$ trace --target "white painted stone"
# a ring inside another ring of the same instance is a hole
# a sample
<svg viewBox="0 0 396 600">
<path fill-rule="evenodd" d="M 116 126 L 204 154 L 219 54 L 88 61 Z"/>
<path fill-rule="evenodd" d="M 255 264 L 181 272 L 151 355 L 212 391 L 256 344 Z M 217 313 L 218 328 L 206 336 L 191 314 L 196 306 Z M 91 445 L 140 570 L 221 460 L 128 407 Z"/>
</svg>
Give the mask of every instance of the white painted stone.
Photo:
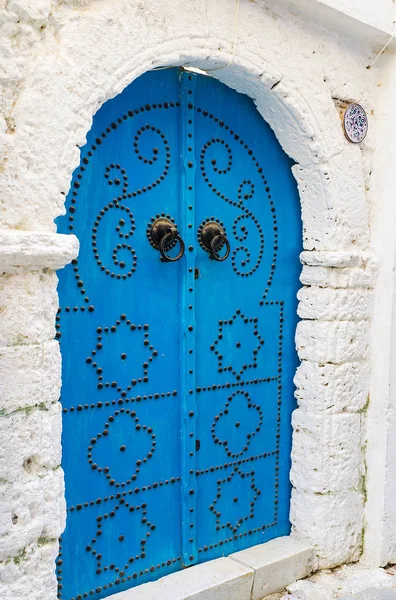
<svg viewBox="0 0 396 600">
<path fill-rule="evenodd" d="M 355 267 L 347 267 L 341 268 L 322 266 L 318 266 L 304 265 L 301 273 L 300 280 L 303 285 L 313 286 L 317 286 L 325 288 L 359 288 L 368 289 L 373 287 L 375 280 L 375 267 L 372 260 L 365 268 Z"/>
<path fill-rule="evenodd" d="M 294 432 L 293 436 L 291 482 L 297 489 L 319 494 L 326 494 L 330 492 L 341 492 L 345 490 L 357 490 L 361 482 L 363 471 L 361 445 L 362 447 L 361 420 L 360 414 L 337 414 L 327 415 L 323 413 L 315 414 L 298 409 L 294 411 L 292 420 Z"/>
<path fill-rule="evenodd" d="M 9 273 L 16 272 L 24 268 L 33 270 L 37 270 L 41 268 L 60 269 L 77 256 L 79 248 L 78 239 L 73 235 L 67 235 L 39 232 L 29 232 L 10 230 L 0 230 L 0 271 Z"/>
<path fill-rule="evenodd" d="M 38 345 L 33 344 L 10 346 L 0 346 L 0 412 L 8 413 L 25 408 L 37 406 L 46 407 L 58 400 L 60 391 L 61 359 L 58 341 L 52 340 Z"/>
<path fill-rule="evenodd" d="M 64 529 L 65 523 L 65 512 L 63 471 L 59 468 L 55 470 L 50 470 L 38 477 L 28 473 L 25 477 L 20 477 L 12 484 L 5 482 L 0 483 L 0 561 L 9 558 L 15 558 L 28 545 L 38 541 L 43 542 L 48 539 L 57 539 Z"/>
<path fill-rule="evenodd" d="M 289 0 L 297 12 L 308 13 L 315 22 L 320 23 L 324 26 L 330 27 L 341 33 L 344 32 L 352 36 L 359 38 L 368 38 L 376 41 L 379 47 L 385 44 L 389 39 L 392 33 L 393 16 L 393 12 L 392 0 L 380 0 L 376 2 L 370 0 L 363 2 L 355 0 L 305 0 Z"/>
<path fill-rule="evenodd" d="M 45 474 L 47 470 L 58 467 L 61 460 L 61 450 L 58 442 L 62 427 L 60 403 L 56 402 L 48 408 L 43 407 L 38 410 L 33 407 L 18 410 L 7 416 L 0 416 L 0 439 L 7 439 L 8 443 L 0 447 L 0 471 L 2 480 L 10 482 L 27 474 L 37 476 Z"/>
<path fill-rule="evenodd" d="M 352 267 L 361 267 L 370 260 L 372 260 L 370 255 L 366 253 L 361 253 L 354 251 L 321 251 L 319 252 L 315 251 L 309 252 L 305 251 L 300 254 L 300 259 L 303 264 L 318 267 L 335 267 L 339 268 Z"/>
<path fill-rule="evenodd" d="M 312 544 L 317 555 L 319 568 L 333 567 L 337 565 L 358 560 L 361 552 L 362 535 L 363 495 L 357 491 L 345 491 L 338 493 L 328 493 L 324 494 L 308 492 L 294 488 L 292 492 L 292 498 L 290 518 L 294 529 L 308 544 Z"/>
<path fill-rule="evenodd" d="M 33 272 L 0 276 L 0 310 L 2 318 L 2 326 L 0 330 L 0 346 L 14 346 L 28 344 L 39 344 L 55 337 L 55 317 L 58 306 L 58 302 L 56 289 L 57 279 L 55 273 Z"/>
<path fill-rule="evenodd" d="M 64 4 L 51 10 L 51 23 L 58 33 L 56 37 L 48 30 L 47 39 L 48 56 L 37 56 L 12 115 L 16 124 L 17 136 L 8 135 L 5 141 L 7 154 L 6 190 L 9 194 L 4 212 L 5 222 L 29 229 L 31 223 L 43 229 L 52 227 L 52 221 L 62 204 L 60 192 L 66 192 L 72 168 L 79 162 L 76 144 L 82 144 L 93 113 L 104 100 L 118 92 L 144 69 L 156 64 L 195 62 L 204 68 L 227 62 L 234 34 L 234 15 L 219 3 L 212 3 L 207 8 L 192 2 L 189 8 L 180 0 L 166 0 L 161 11 L 148 0 L 142 8 L 135 4 L 117 5 L 117 10 L 109 0 L 100 3 L 100 11 L 74 11 Z M 331 35 L 326 34 L 327 48 L 318 49 L 316 33 L 281 7 L 277 7 L 277 23 L 257 4 L 242 3 L 240 14 L 243 25 L 240 44 L 234 58 L 235 67 L 212 73 L 221 79 L 228 79 L 228 83 L 249 94 L 251 88 L 258 107 L 271 105 L 273 96 L 278 99 L 272 111 L 264 114 L 276 131 L 287 151 L 302 165 L 326 157 L 328 170 L 320 168 L 319 180 L 329 171 L 334 179 L 324 181 L 326 192 L 311 185 L 309 171 L 304 179 L 311 191 L 312 207 L 320 222 L 314 223 L 306 209 L 311 231 L 308 235 L 311 249 L 320 236 L 320 246 L 325 248 L 329 228 L 326 222 L 328 211 L 319 208 L 327 203 L 327 193 L 337 202 L 338 192 L 344 194 L 342 181 L 346 175 L 350 181 L 351 169 L 336 178 L 337 165 L 332 166 L 332 156 L 341 150 L 359 164 L 360 157 L 357 149 L 352 149 L 344 140 L 328 87 L 323 80 L 323 70 L 327 70 L 334 89 L 340 76 L 335 70 Z M 352 190 L 342 210 L 342 222 L 349 223 L 354 219 L 361 225 L 366 213 L 366 203 L 359 193 L 353 195 Z M 262 85 L 260 98 L 254 85 L 258 78 L 266 83 L 273 80 L 272 72 L 282 75 L 282 84 L 271 90 Z M 355 95 L 368 85 L 361 82 L 360 68 L 355 75 L 350 71 L 348 87 L 355 86 Z M 125 43 L 121 45 L 116 34 L 118 18 L 122 19 Z M 17 181 L 8 182 L 13 170 L 21 174 Z M 29 155 L 29 171 L 19 159 Z M 358 244 L 364 245 L 368 230 L 359 237 Z M 278 105 L 287 107 L 280 120 Z M 340 169 L 350 161 L 340 157 Z M 341 73 L 340 90 L 345 91 L 344 79 Z M 332 199 L 328 210 L 335 217 Z M 350 56 L 351 63 L 357 66 L 356 56 Z M 322 224 L 325 228 L 322 235 L 316 235 Z M 355 182 L 359 172 L 358 166 L 353 172 Z M 50 52 L 60 45 L 63 52 Z M 348 232 L 348 240 L 354 240 L 354 233 Z M 371 73 L 365 72 L 366 81 L 371 79 Z M 331 193 L 332 186 L 337 186 L 337 192 Z M 345 42 L 338 39 L 338 49 Z M 262 30 L 268 31 L 263 39 Z"/>
<path fill-rule="evenodd" d="M 316 287 L 310 287 L 299 290 L 298 295 L 299 304 L 298 309 L 298 314 L 302 319 L 333 320 L 360 320 L 369 319 L 372 307 L 372 294 L 370 290 L 335 289 Z"/>
<path fill-rule="evenodd" d="M 254 570 L 254 579 L 251 600 L 258 600 L 283 588 L 290 583 L 308 576 L 315 568 L 315 557 L 311 546 L 290 536 L 286 536 L 271 541 L 230 555 L 230 558 Z"/>
<path fill-rule="evenodd" d="M 389 33 L 390 33 L 389 26 L 393 19 L 394 15 L 394 8 L 391 0 L 382 0 L 376 1 L 375 10 L 373 13 L 373 3 L 369 2 L 362 2 L 359 0 L 321 0 L 321 2 L 338 11 L 340 11 L 351 17 L 378 29 L 382 29 Z"/>
<path fill-rule="evenodd" d="M 396 563 L 396 367 L 396 318 L 395 241 L 396 204 L 394 200 L 396 193 L 396 171 L 394 167 L 396 159 L 396 145 L 392 143 L 379 161 L 375 161 L 375 166 L 370 177 L 368 201 L 372 207 L 371 243 L 378 263 L 371 335 L 371 365 L 370 402 L 367 412 L 367 437 L 366 460 L 368 474 L 366 479 L 365 544 L 363 559 L 367 565 L 381 566 Z M 394 111 L 396 92 L 396 69 L 390 63 L 386 68 L 387 87 L 378 99 L 376 126 L 377 140 L 396 140 L 396 121 L 387 117 Z"/>
<path fill-rule="evenodd" d="M 362 411 L 369 401 L 369 386 L 370 374 L 368 365 L 364 362 L 347 362 L 339 365 L 326 363 L 316 363 L 305 360 L 298 367 L 294 380 L 296 387 L 295 395 L 299 405 L 306 412 L 315 413 L 319 412 L 334 413 L 356 412 Z"/>
<path fill-rule="evenodd" d="M 368 233 L 362 235 L 367 219 L 367 206 L 363 208 L 364 202 L 364 186 L 362 169 L 357 166 L 352 173 L 349 167 L 350 163 L 354 162 L 353 153 L 359 152 L 358 148 L 349 146 L 329 161 L 323 162 L 318 167 L 313 163 L 308 166 L 299 164 L 293 167 L 293 173 L 298 183 L 300 194 L 305 233 L 309 228 L 313 233 L 318 227 L 324 234 L 321 239 L 304 236 L 304 249 L 309 250 L 327 250 L 332 247 L 341 250 L 348 250 L 352 247 L 364 249 L 368 246 Z M 343 207 L 355 205 L 359 205 L 361 209 L 357 215 L 348 210 L 338 212 L 336 207 L 339 202 Z M 322 206 L 318 199 L 325 194 L 325 202 Z M 347 187 L 342 183 L 347 179 Z M 342 266 L 351 266 L 346 264 Z"/>
<path fill-rule="evenodd" d="M 328 362 L 337 364 L 348 361 L 353 361 L 366 358 L 368 351 L 368 342 L 369 326 L 366 321 L 355 322 L 353 321 L 335 321 L 331 322 L 311 321 L 300 321 L 297 326 L 296 339 L 296 344 L 300 360 L 310 360 L 316 362 Z"/>
<path fill-rule="evenodd" d="M 254 574 L 253 570 L 229 558 L 222 558 L 195 566 L 167 576 L 153 583 L 143 584 L 137 588 L 116 594 L 113 600 L 214 600 L 250 600 Z"/>
<path fill-rule="evenodd" d="M 57 584 L 55 576 L 54 566 L 58 551 L 58 541 L 45 542 L 41 541 L 39 545 L 35 543 L 21 549 L 18 555 L 5 562 L 0 562 L 0 598 L 3 600 L 35 600 L 54 600 L 57 596 Z"/>
</svg>

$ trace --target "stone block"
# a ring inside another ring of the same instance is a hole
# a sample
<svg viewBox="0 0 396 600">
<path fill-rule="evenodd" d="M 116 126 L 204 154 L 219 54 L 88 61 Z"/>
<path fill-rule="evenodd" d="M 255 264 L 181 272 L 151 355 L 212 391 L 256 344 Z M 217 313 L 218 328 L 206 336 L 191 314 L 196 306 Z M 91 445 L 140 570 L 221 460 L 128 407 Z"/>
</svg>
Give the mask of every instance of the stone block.
<svg viewBox="0 0 396 600">
<path fill-rule="evenodd" d="M 298 310 L 299 316 L 303 319 L 314 319 L 327 321 L 340 320 L 347 320 L 356 321 L 370 318 L 371 313 L 372 293 L 370 290 L 337 289 L 325 288 L 311 286 L 300 290 L 297 296 L 299 301 Z"/>
<path fill-rule="evenodd" d="M 11 557 L 15 557 L 28 545 L 39 541 L 45 541 L 49 539 L 57 539 L 61 534 L 65 526 L 65 506 L 63 472 L 60 468 L 55 471 L 50 471 L 39 477 L 26 477 L 18 480 L 12 484 L 2 483 L 0 487 L 0 561 Z"/>
<path fill-rule="evenodd" d="M 254 580 L 251 600 L 259 600 L 264 597 L 280 590 L 290 583 L 307 576 L 313 571 L 315 563 L 312 547 L 302 541 L 286 536 L 247 549 L 230 555 L 229 558 L 254 569 Z"/>
<path fill-rule="evenodd" d="M 0 310 L 2 317 L 2 326 L 0 332 L 0 346 L 12 346 L 28 344 L 38 344 L 54 338 L 55 332 L 55 317 L 58 306 L 58 301 L 56 289 L 57 278 L 55 273 L 43 272 L 29 272 L 25 273 L 13 274 L 0 276 Z"/>
<path fill-rule="evenodd" d="M 361 493 L 356 491 L 346 491 L 337 493 L 317 494 L 293 488 L 292 492 L 290 516 L 294 534 L 313 546 L 318 559 L 318 568 L 330 568 L 345 563 L 357 561 L 361 553 L 363 518 L 363 497 Z"/>
<path fill-rule="evenodd" d="M 315 493 L 326 494 L 330 492 L 341 492 L 345 490 L 358 489 L 363 471 L 362 457 L 361 418 L 359 414 L 346 414 L 318 415 L 298 409 L 293 414 L 292 421 L 294 430 L 293 435 L 291 481 L 296 488 Z"/>
<path fill-rule="evenodd" d="M 343 268 L 362 267 L 371 255 L 368 255 L 367 251 L 356 251 L 356 249 L 339 249 L 335 250 L 334 248 L 327 250 L 321 250 L 303 251 L 300 255 L 300 260 L 303 265 L 308 265 L 316 267 L 320 267 L 335 268 L 339 269 Z"/>
<path fill-rule="evenodd" d="M 47 470 L 58 467 L 61 461 L 61 448 L 59 442 L 62 428 L 61 415 L 61 406 L 58 402 L 51 405 L 49 409 L 37 409 L 17 411 L 7 416 L 0 416 L 0 438 L 2 442 L 0 449 L 0 471 L 3 481 L 11 482 L 25 476 L 36 477 L 45 474 Z"/>
<path fill-rule="evenodd" d="M 55 270 L 63 267 L 78 255 L 79 244 L 78 239 L 73 235 L 65 235 L 61 234 L 36 231 L 0 230 L 0 262 L 2 266 L 2 271 L 8 273 L 17 273 L 24 270 L 37 271 L 44 268 Z"/>
<path fill-rule="evenodd" d="M 315 413 L 319 412 L 332 413 L 356 412 L 362 410 L 368 402 L 370 369 L 367 362 L 348 362 L 338 365 L 326 363 L 314 363 L 304 359 L 298 368 L 294 380 L 296 387 L 295 395 L 301 408 L 308 412 Z"/>
<path fill-rule="evenodd" d="M 310 164 L 315 159 L 312 147 L 308 144 L 299 144 L 302 137 L 308 140 L 313 134 L 312 125 L 308 119 L 304 119 L 304 123 L 295 121 L 292 112 L 284 101 L 285 88 L 282 84 L 282 76 L 279 72 L 278 84 L 275 89 L 277 93 L 268 94 L 267 97 L 260 98 L 261 94 L 257 96 L 256 104 L 258 109 L 268 123 L 276 124 L 278 138 L 282 146 L 295 149 L 300 147 L 300 165 Z"/>
<path fill-rule="evenodd" d="M 38 345 L 0 346 L 0 411 L 8 413 L 25 408 L 35 406 L 47 407 L 59 399 L 61 380 L 61 359 L 58 341 L 52 340 Z"/>
<path fill-rule="evenodd" d="M 117 594 L 117 600 L 214 600 L 250 600 L 254 574 L 253 570 L 229 558 L 220 558 L 209 562 L 197 565 L 176 573 L 167 576 L 153 583 L 144 584 L 136 588 Z"/>
<path fill-rule="evenodd" d="M 293 173 L 298 183 L 301 202 L 304 227 L 304 250 L 348 250 L 352 249 L 356 252 L 366 248 L 369 240 L 368 233 L 368 225 L 367 204 L 365 199 L 361 163 L 356 155 L 357 148 L 345 147 L 339 155 L 319 165 L 311 164 L 297 164 L 292 167 Z M 350 170 L 349 166 L 352 161 L 357 167 L 346 186 L 341 183 L 348 174 Z M 343 206 L 344 210 L 338 212 L 336 206 Z M 359 214 L 355 212 L 359 205 Z"/>
<path fill-rule="evenodd" d="M 328 362 L 338 364 L 351 361 L 365 359 L 368 353 L 369 333 L 369 324 L 365 321 L 354 322 L 352 321 L 335 321 L 331 322 L 313 321 L 306 320 L 298 323 L 296 334 L 296 344 L 299 356 L 301 360 L 309 360 L 313 362 Z"/>
<path fill-rule="evenodd" d="M 5 600 L 54 600 L 57 596 L 57 583 L 55 573 L 55 562 L 58 552 L 58 542 L 55 540 L 48 543 L 32 544 L 22 549 L 18 555 L 0 564 L 0 599 Z"/>
<path fill-rule="evenodd" d="M 373 287 L 376 270 L 372 260 L 364 267 L 337 267 L 304 265 L 300 276 L 300 280 L 303 285 L 312 286 L 320 286 L 324 288 L 330 287 L 334 289 L 355 288 L 362 288 L 367 289 Z"/>
</svg>

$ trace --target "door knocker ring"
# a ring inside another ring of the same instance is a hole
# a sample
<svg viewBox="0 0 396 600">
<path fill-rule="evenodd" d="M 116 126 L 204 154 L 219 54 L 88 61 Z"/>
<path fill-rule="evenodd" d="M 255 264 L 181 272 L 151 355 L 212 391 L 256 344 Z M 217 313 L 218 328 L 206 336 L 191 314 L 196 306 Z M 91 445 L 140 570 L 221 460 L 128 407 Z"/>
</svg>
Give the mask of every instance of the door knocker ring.
<svg viewBox="0 0 396 600">
<path fill-rule="evenodd" d="M 205 251 L 209 253 L 210 258 L 218 262 L 223 262 L 229 257 L 230 251 L 230 244 L 227 238 L 225 228 L 219 220 L 212 217 L 201 223 L 198 229 L 198 240 L 200 245 Z M 223 248 L 225 246 L 225 251 L 223 255 L 220 254 Z"/>
<path fill-rule="evenodd" d="M 159 249 L 161 254 L 161 260 L 164 262 L 175 262 L 181 259 L 184 253 L 185 245 L 183 240 L 178 232 L 176 228 L 170 229 L 167 232 L 162 238 L 159 245 Z M 176 257 L 172 257 L 166 254 L 166 247 L 170 245 L 175 241 L 179 242 L 180 248 L 178 255 Z"/>
<path fill-rule="evenodd" d="M 210 243 L 210 257 L 218 262 L 222 262 L 226 260 L 230 253 L 230 245 L 228 240 L 224 233 L 220 233 L 214 236 Z M 218 253 L 224 245 L 226 249 L 224 255 L 222 256 Z"/>
<path fill-rule="evenodd" d="M 147 228 L 147 236 L 151 246 L 160 252 L 162 262 L 175 262 L 181 259 L 184 254 L 185 248 L 184 242 L 178 231 L 174 220 L 170 216 L 163 213 L 162 216 L 158 215 L 152 219 Z M 176 257 L 169 256 L 169 251 L 173 249 L 177 244 L 178 242 L 180 246 L 179 252 Z"/>
</svg>

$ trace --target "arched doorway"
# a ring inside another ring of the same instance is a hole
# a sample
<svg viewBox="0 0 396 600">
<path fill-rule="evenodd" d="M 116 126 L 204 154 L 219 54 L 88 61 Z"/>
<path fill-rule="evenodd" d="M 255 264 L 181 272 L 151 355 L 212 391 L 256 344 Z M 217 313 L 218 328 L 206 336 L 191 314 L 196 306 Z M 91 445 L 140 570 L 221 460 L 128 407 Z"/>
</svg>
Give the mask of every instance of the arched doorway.
<svg viewBox="0 0 396 600">
<path fill-rule="evenodd" d="M 97 112 L 67 199 L 68 216 L 60 220 L 59 231 L 76 233 L 81 243 L 80 256 L 60 274 L 58 328 L 63 358 L 63 466 L 65 471 L 69 521 L 61 542 L 60 597 L 68 600 L 86 597 L 101 598 L 184 567 L 230 553 L 289 532 L 291 413 L 294 407 L 293 378 L 297 363 L 294 341 L 301 238 L 300 205 L 290 161 L 250 99 L 205 76 L 174 68 L 146 73 Z"/>
</svg>

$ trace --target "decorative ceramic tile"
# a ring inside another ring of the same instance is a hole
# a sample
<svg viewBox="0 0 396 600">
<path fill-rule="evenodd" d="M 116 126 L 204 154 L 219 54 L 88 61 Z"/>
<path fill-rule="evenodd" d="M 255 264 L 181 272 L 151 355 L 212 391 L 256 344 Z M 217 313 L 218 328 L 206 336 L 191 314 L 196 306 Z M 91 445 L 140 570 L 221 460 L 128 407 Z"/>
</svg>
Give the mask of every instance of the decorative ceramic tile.
<svg viewBox="0 0 396 600">
<path fill-rule="evenodd" d="M 361 143 L 365 138 L 368 131 L 368 120 L 367 115 L 363 107 L 355 103 L 351 103 L 345 111 L 343 123 L 345 135 L 348 140 L 353 143 Z"/>
</svg>

